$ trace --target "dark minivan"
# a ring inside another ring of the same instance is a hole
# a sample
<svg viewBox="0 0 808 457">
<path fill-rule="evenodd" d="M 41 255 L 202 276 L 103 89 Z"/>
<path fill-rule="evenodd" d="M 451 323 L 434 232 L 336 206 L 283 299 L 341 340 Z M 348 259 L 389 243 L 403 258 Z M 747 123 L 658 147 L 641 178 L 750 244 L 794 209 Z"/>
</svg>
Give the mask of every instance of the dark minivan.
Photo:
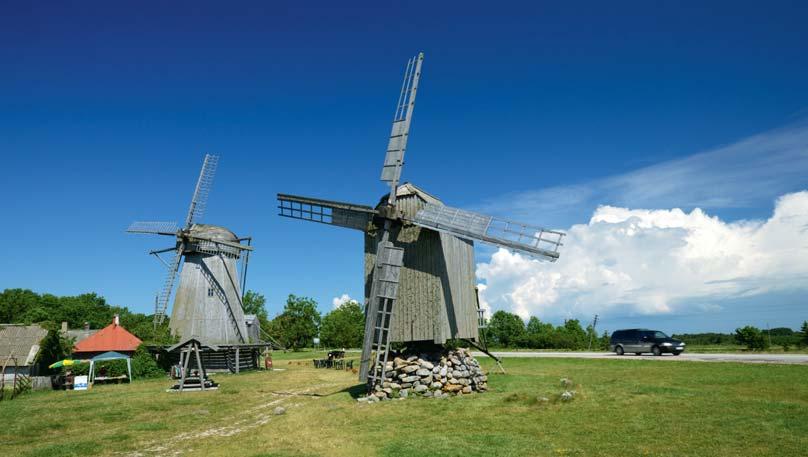
<svg viewBox="0 0 808 457">
<path fill-rule="evenodd" d="M 628 329 L 615 331 L 612 335 L 610 342 L 610 351 L 614 351 L 618 356 L 631 351 L 637 355 L 644 353 L 653 353 L 656 357 L 666 352 L 679 356 L 685 349 L 685 342 L 671 338 L 663 332 L 659 331 L 644 329 Z"/>
</svg>

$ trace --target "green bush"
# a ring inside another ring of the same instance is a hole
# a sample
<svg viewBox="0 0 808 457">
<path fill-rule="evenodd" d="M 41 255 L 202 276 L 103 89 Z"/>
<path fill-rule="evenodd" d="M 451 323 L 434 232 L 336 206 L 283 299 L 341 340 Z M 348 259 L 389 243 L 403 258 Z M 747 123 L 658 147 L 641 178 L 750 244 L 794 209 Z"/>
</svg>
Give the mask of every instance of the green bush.
<svg viewBox="0 0 808 457">
<path fill-rule="evenodd" d="M 744 326 L 746 327 L 736 329 L 735 334 L 735 338 L 738 344 L 745 345 L 750 350 L 765 350 L 768 346 L 768 341 L 761 330 L 752 326 Z"/>
</svg>

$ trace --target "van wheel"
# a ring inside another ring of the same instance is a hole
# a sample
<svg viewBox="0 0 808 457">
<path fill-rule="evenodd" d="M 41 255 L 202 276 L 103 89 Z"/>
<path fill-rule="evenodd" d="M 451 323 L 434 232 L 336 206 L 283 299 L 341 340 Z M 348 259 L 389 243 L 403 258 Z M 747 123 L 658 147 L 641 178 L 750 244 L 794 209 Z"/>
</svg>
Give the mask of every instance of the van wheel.
<svg viewBox="0 0 808 457">
<path fill-rule="evenodd" d="M 615 349 L 616 354 L 620 356 L 624 355 L 624 350 L 622 346 L 617 346 Z"/>
<path fill-rule="evenodd" d="M 637 356 L 641 356 L 643 354 L 640 352 L 635 352 L 636 357 Z"/>
<path fill-rule="evenodd" d="M 661 355 L 661 351 L 659 347 L 657 346 L 653 346 L 652 351 L 653 355 L 655 356 L 659 356 Z"/>
</svg>

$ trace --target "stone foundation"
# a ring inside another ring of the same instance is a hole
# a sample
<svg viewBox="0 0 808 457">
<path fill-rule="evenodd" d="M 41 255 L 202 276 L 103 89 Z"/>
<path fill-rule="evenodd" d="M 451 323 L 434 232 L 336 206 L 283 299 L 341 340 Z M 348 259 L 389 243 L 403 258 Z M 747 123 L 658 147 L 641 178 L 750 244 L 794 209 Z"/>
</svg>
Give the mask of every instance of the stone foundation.
<svg viewBox="0 0 808 457">
<path fill-rule="evenodd" d="M 487 390 L 487 376 L 480 367 L 478 361 L 472 357 L 467 350 L 462 348 L 443 352 L 412 354 L 390 354 L 391 361 L 386 362 L 385 381 L 381 386 L 377 385 L 373 393 L 358 400 L 371 402 L 416 396 L 439 398 L 455 395 L 470 394 L 476 392 L 483 392 Z"/>
</svg>

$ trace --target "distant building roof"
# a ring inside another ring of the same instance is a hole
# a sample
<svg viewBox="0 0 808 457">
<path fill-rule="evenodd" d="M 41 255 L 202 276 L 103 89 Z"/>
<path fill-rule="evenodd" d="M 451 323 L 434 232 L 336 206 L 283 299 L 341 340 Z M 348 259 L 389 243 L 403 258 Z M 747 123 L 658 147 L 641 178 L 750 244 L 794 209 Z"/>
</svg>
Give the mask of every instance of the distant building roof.
<svg viewBox="0 0 808 457">
<path fill-rule="evenodd" d="M 116 315 L 113 323 L 75 344 L 73 353 L 102 352 L 112 351 L 125 352 L 133 352 L 143 342 L 138 338 L 119 325 L 118 319 Z"/>
<path fill-rule="evenodd" d="M 98 332 L 98 330 L 73 329 L 72 329 L 66 331 L 66 336 L 74 340 L 74 344 L 82 341 L 89 337 Z"/>
<path fill-rule="evenodd" d="M 44 339 L 48 331 L 38 325 L 14 325 L 0 324 L 0 368 L 5 362 L 7 357 L 11 355 L 15 357 L 17 366 L 28 366 L 33 364 L 40 347 L 40 342 Z M 9 365 L 13 365 L 15 361 L 11 361 Z"/>
</svg>

